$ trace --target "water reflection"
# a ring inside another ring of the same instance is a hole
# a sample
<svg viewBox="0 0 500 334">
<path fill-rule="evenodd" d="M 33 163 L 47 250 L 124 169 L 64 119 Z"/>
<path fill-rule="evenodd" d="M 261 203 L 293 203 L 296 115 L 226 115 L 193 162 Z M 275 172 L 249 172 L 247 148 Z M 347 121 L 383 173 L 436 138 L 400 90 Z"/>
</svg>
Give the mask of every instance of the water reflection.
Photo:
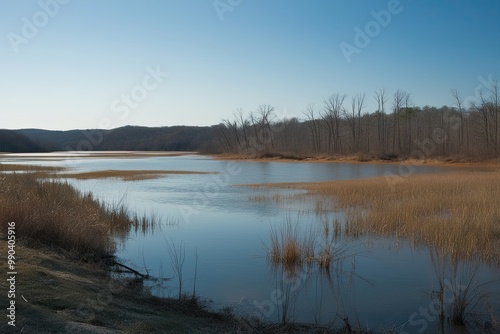
<svg viewBox="0 0 500 334">
<path fill-rule="evenodd" d="M 316 324 L 337 330 L 341 329 L 348 332 L 354 329 L 363 329 L 359 319 L 356 304 L 356 287 L 357 281 L 361 280 L 365 283 L 370 284 L 367 280 L 359 276 L 356 272 L 356 255 L 346 253 L 344 249 L 335 253 L 336 257 L 332 259 L 328 267 L 321 267 L 319 262 L 304 263 L 291 267 L 284 264 L 269 261 L 269 269 L 275 281 L 275 288 L 270 294 L 269 299 L 255 304 L 262 320 L 271 320 L 285 324 L 298 321 L 306 316 Z"/>
</svg>

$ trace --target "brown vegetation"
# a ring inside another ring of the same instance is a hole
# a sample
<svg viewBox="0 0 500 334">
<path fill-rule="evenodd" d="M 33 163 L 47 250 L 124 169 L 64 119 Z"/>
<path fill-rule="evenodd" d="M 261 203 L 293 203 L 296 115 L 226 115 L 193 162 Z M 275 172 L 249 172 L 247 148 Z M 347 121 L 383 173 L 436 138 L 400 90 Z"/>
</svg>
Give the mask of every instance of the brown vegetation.
<svg viewBox="0 0 500 334">
<path fill-rule="evenodd" d="M 32 165 L 18 164 L 10 164 L 0 163 L 0 172 L 26 171 L 48 172 L 55 172 L 65 170 L 63 167 L 47 166 Z"/>
<path fill-rule="evenodd" d="M 35 241 L 50 245 L 55 245 L 74 252 L 85 258 L 99 257 L 113 252 L 115 245 L 113 235 L 125 235 L 131 228 L 153 223 L 147 219 L 139 217 L 131 217 L 122 206 L 112 207 L 99 202 L 90 194 L 82 194 L 68 184 L 55 181 L 37 179 L 37 174 L 25 173 L 21 174 L 4 174 L 0 176 L 2 183 L 0 189 L 0 221 L 5 222 L 0 225 L 0 233 L 5 233 L 7 228 L 7 222 L 16 222 L 16 237 L 27 242 Z"/>
<path fill-rule="evenodd" d="M 496 171 L 485 171 L 481 172 L 455 172 L 429 175 L 424 174 L 398 179 L 377 178 L 316 183 L 275 184 L 270 186 L 305 189 L 309 191 L 309 195 L 317 196 L 317 210 L 345 211 L 346 219 L 343 225 L 344 233 L 355 236 L 364 233 L 370 233 L 399 238 L 407 238 L 417 245 L 422 244 L 434 246 L 456 259 L 478 257 L 484 260 L 498 263 L 500 258 L 500 173 Z M 326 207 L 324 199 L 328 199 Z"/>
<path fill-rule="evenodd" d="M 343 249 L 334 247 L 334 242 L 338 235 L 334 228 L 330 234 L 330 224 L 326 219 L 323 223 L 323 228 L 320 230 L 311 228 L 304 230 L 299 223 L 292 224 L 289 217 L 285 223 L 276 227 L 272 227 L 270 233 L 270 246 L 268 250 L 268 259 L 273 266 L 282 265 L 287 271 L 293 271 L 297 268 L 305 264 L 318 265 L 322 268 L 328 271 L 332 262 L 344 258 Z M 335 226 L 335 220 L 331 227 Z"/>
<path fill-rule="evenodd" d="M 306 262 L 311 261 L 314 256 L 314 252 L 310 253 L 306 240 L 301 240 L 301 234 L 297 226 L 292 226 L 289 222 L 277 229 L 272 228 L 270 233 L 271 237 L 271 244 L 269 252 L 269 256 L 272 264 L 282 263 L 286 267 L 292 268 Z"/>
<path fill-rule="evenodd" d="M 89 179 L 114 178 L 119 178 L 125 181 L 132 181 L 158 178 L 165 175 L 172 174 L 207 174 L 210 172 L 181 171 L 171 170 L 172 171 L 162 170 L 102 170 L 98 171 L 75 173 L 63 173 L 51 174 L 47 176 L 60 178 Z"/>
</svg>

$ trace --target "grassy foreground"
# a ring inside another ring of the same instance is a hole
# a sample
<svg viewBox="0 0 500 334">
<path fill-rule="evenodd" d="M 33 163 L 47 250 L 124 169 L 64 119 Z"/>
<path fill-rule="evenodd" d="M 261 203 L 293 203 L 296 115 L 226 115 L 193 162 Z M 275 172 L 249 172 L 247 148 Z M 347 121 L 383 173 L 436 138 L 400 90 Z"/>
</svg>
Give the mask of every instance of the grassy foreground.
<svg viewBox="0 0 500 334">
<path fill-rule="evenodd" d="M 455 259 L 464 259 L 479 258 L 484 261 L 500 264 L 500 172 L 494 170 L 477 172 L 458 172 L 412 175 L 408 177 L 378 178 L 312 183 L 289 183 L 265 185 L 275 187 L 302 189 L 309 191 L 304 197 L 312 196 L 316 202 L 315 208 L 318 212 L 325 211 L 343 211 L 347 217 L 339 233 L 355 237 L 367 233 L 399 238 L 407 238 L 415 244 L 423 244 L 435 247 Z"/>
</svg>

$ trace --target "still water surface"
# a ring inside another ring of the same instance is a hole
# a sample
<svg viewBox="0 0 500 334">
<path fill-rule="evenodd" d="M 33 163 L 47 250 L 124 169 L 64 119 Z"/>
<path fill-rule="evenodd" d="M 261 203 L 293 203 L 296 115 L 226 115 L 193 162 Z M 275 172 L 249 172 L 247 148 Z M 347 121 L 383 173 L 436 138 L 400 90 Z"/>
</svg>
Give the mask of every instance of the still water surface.
<svg viewBox="0 0 500 334">
<path fill-rule="evenodd" d="M 317 214 L 311 204 L 305 201 L 298 202 L 255 200 L 264 196 L 291 194 L 289 190 L 253 188 L 237 186 L 244 184 L 280 182 L 304 182 L 353 179 L 399 174 L 398 165 L 386 164 L 255 162 L 249 161 L 222 161 L 196 155 L 152 157 L 130 159 L 110 158 L 76 158 L 57 160 L 37 158 L 37 164 L 71 167 L 81 171 L 115 169 L 138 170 L 184 170 L 216 173 L 212 174 L 168 175 L 159 179 L 125 182 L 117 179 L 69 181 L 83 191 L 91 191 L 98 197 L 110 203 L 123 203 L 132 211 L 156 215 L 163 219 L 163 225 L 150 233 L 133 232 L 121 245 L 117 255 L 121 261 L 158 277 L 175 277 L 168 250 L 168 241 L 185 250 L 185 260 L 183 268 L 183 291 L 190 294 L 195 286 L 196 292 L 213 310 L 229 306 L 239 315 L 256 316 L 265 321 L 280 322 L 283 318 L 283 308 L 288 306 L 287 320 L 341 326 L 347 316 L 352 326 L 380 330 L 396 327 L 410 333 L 436 328 L 438 322 L 435 316 L 421 311 L 431 307 L 431 291 L 437 290 L 438 283 L 428 249 L 424 247 L 411 247 L 405 241 L 372 237 L 338 240 L 336 245 L 342 260 L 333 265 L 329 275 L 316 268 L 306 266 L 291 274 L 269 265 L 266 254 L 271 226 L 276 227 L 288 221 L 315 229 L 321 229 L 321 220 L 332 217 Z M 478 311 L 482 312 L 488 302 L 497 315 L 500 310 L 498 283 L 484 285 L 482 292 L 490 294 L 478 304 Z M 151 283 L 152 292 L 162 296 L 178 296 L 178 282 L 174 279 L 161 284 Z M 500 278 L 499 269 L 481 264 L 473 282 L 482 283 Z M 446 168 L 431 166 L 417 166 L 415 172 L 420 173 L 446 172 Z M 474 266 L 464 265 L 460 275 L 466 280 Z M 453 281 L 456 277 L 447 271 L 447 280 Z M 25 163 L 34 163 L 28 157 Z"/>
</svg>

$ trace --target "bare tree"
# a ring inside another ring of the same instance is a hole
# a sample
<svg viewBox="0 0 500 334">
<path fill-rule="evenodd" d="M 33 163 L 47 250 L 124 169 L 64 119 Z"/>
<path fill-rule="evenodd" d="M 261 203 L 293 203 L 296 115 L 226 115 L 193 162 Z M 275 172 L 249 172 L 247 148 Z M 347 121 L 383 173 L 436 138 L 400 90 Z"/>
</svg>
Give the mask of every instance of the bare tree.
<svg viewBox="0 0 500 334">
<path fill-rule="evenodd" d="M 385 154 L 386 146 L 385 122 L 385 105 L 389 99 L 386 95 L 386 89 L 381 89 L 375 92 L 375 96 L 374 97 L 377 102 L 377 134 L 379 150 L 382 154 Z"/>
<path fill-rule="evenodd" d="M 346 98 L 345 94 L 336 93 L 332 95 L 324 101 L 324 110 L 322 114 L 322 118 L 324 121 L 328 130 L 328 148 L 330 153 L 334 152 L 339 153 L 341 144 L 340 129 L 340 122 L 341 116 L 344 112 L 344 102 Z"/>
<path fill-rule="evenodd" d="M 232 152 L 233 150 L 233 144 L 231 139 L 230 136 L 229 130 L 226 125 L 226 121 L 224 119 L 221 124 L 218 125 L 215 129 L 216 135 L 218 139 L 219 143 L 219 144 L 223 150 L 224 151 L 228 152 Z"/>
<path fill-rule="evenodd" d="M 366 95 L 365 93 L 361 94 L 357 94 L 351 98 L 351 109 L 350 113 L 345 110 L 342 111 L 350 129 L 352 144 L 353 151 L 358 151 L 359 149 L 360 138 L 361 130 L 361 112 L 364 106 Z"/>
<path fill-rule="evenodd" d="M 458 136 L 459 146 L 462 146 L 464 142 L 464 123 L 463 116 L 464 112 L 463 107 L 464 100 L 462 99 L 458 90 L 456 89 L 451 89 L 451 94 L 455 101 L 456 106 L 458 111 L 458 118 L 459 122 L 458 127 Z M 467 148 L 467 153 L 468 151 L 468 146 Z"/>
<path fill-rule="evenodd" d="M 270 150 L 270 148 L 274 150 L 274 136 L 271 125 L 274 120 L 275 116 L 274 111 L 275 113 L 275 108 L 270 105 L 262 104 L 257 109 L 257 114 L 261 117 L 258 121 L 260 127 L 260 131 L 258 139 L 265 149 L 267 154 Z"/>
<path fill-rule="evenodd" d="M 245 146 L 245 149 L 247 152 L 250 146 L 248 130 L 250 122 L 244 118 L 244 114 L 242 109 L 238 108 L 236 113 L 234 114 L 236 121 L 242 132 L 244 142 Z"/>
<path fill-rule="evenodd" d="M 495 153 L 497 157 L 499 153 L 498 148 L 498 132 L 499 128 L 498 121 L 500 108 L 499 107 L 498 83 L 498 82 L 499 81 L 495 80 L 494 81 L 492 87 L 488 90 L 490 90 L 491 98 L 491 106 L 493 114 L 494 122 L 494 141 Z"/>
<path fill-rule="evenodd" d="M 356 100 L 357 120 L 357 128 L 356 149 L 359 149 L 360 140 L 361 132 L 361 120 L 362 122 L 361 113 L 363 109 L 364 109 L 366 97 L 366 93 L 361 93 L 363 94 L 357 94 L 356 96 Z"/>
<path fill-rule="evenodd" d="M 315 116 L 314 105 L 315 104 L 309 104 L 304 113 L 306 117 L 306 124 L 309 128 L 311 132 L 312 137 L 313 149 L 314 152 L 318 152 L 321 151 L 321 147 L 320 128 L 318 121 Z"/>
<path fill-rule="evenodd" d="M 397 90 L 394 95 L 393 100 L 393 132 L 392 149 L 393 153 L 396 153 L 396 144 L 397 144 L 398 151 L 397 152 L 400 153 L 402 152 L 401 133 L 400 125 L 401 111 L 406 95 L 406 93 L 402 90 Z"/>
<path fill-rule="evenodd" d="M 241 143 L 239 135 L 238 125 L 236 121 L 232 121 L 229 119 L 225 119 L 227 120 L 223 120 L 223 123 L 232 137 L 234 138 L 235 142 L 231 141 L 232 143 L 231 145 L 233 149 L 237 148 L 241 148 Z"/>
<path fill-rule="evenodd" d="M 411 94 L 405 91 L 402 93 L 404 94 L 403 98 L 404 102 L 406 126 L 406 153 L 409 154 L 412 150 L 412 145 L 413 141 L 412 136 L 412 120 L 414 116 L 415 110 L 412 108 L 410 108 L 411 103 L 412 105 L 411 98 Z"/>
<path fill-rule="evenodd" d="M 486 154 L 489 154 L 491 141 L 490 138 L 490 125 L 491 121 L 490 116 L 490 106 L 482 90 L 478 92 L 480 103 L 479 105 L 474 102 L 471 104 L 471 108 L 479 115 L 480 121 L 481 134 L 480 134 L 483 139 L 484 147 L 486 151 Z"/>
</svg>

